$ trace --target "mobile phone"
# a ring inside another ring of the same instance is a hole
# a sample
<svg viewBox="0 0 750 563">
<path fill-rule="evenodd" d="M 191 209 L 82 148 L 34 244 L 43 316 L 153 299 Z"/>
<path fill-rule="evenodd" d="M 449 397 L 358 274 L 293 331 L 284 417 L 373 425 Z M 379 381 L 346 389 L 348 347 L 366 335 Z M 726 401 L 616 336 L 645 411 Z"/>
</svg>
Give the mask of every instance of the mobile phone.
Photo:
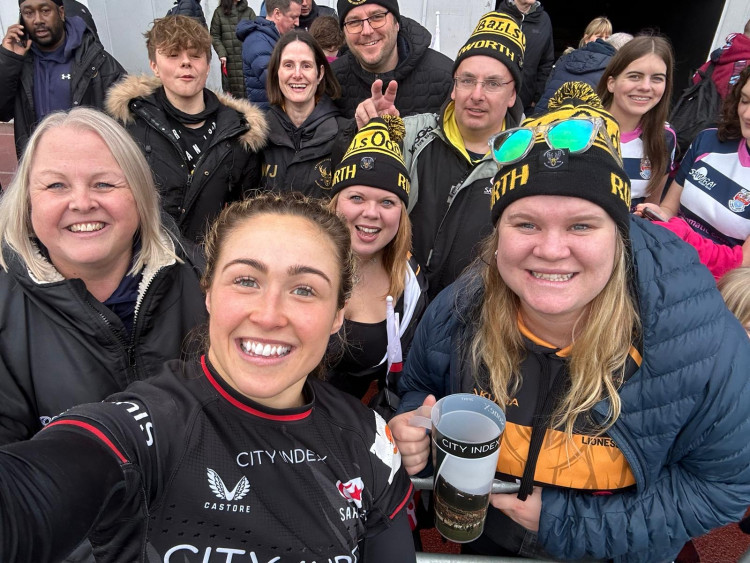
<svg viewBox="0 0 750 563">
<path fill-rule="evenodd" d="M 649 207 L 644 207 L 641 211 L 643 217 L 651 221 L 657 221 L 666 222 L 668 220 Z"/>
<path fill-rule="evenodd" d="M 24 21 L 22 15 L 19 15 L 19 24 L 23 26 L 23 31 L 17 43 L 21 46 L 25 48 L 27 46 L 29 38 Z"/>
</svg>

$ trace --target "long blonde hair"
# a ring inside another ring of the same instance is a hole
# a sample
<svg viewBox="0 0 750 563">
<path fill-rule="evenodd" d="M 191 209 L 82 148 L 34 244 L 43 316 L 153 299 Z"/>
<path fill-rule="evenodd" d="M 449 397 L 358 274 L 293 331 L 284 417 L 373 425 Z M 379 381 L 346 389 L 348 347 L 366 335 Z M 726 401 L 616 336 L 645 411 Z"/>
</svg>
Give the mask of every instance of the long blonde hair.
<svg viewBox="0 0 750 563">
<path fill-rule="evenodd" d="M 591 410 L 596 403 L 603 399 L 609 399 L 609 410 L 607 418 L 598 429 L 599 434 L 604 432 L 620 417 L 621 403 L 618 392 L 633 339 L 640 329 L 640 323 L 633 297 L 628 289 L 628 256 L 622 235 L 617 231 L 615 262 L 612 274 L 604 288 L 590 303 L 588 312 L 572 345 L 569 361 L 570 386 L 553 413 L 551 427 L 564 429 L 568 437 L 572 437 L 574 424 L 579 416 Z M 496 230 L 485 240 L 479 258 L 484 264 L 475 269 L 479 284 L 483 285 L 484 295 L 479 310 L 478 328 L 470 345 L 471 362 L 475 374 L 487 369 L 492 393 L 499 404 L 504 406 L 516 394 L 522 383 L 520 369 L 525 353 L 522 337 L 518 325 L 519 299 L 506 284 L 498 272 L 494 256 L 500 234 Z"/>
<path fill-rule="evenodd" d="M 392 296 L 395 303 L 404 292 L 407 267 L 407 259 L 412 247 L 412 228 L 405 204 L 402 202 L 399 226 L 395 236 L 383 249 L 382 263 L 385 270 L 389 275 L 389 286 L 388 295 Z M 337 193 L 330 201 L 328 206 L 330 210 L 336 212 L 337 203 L 341 193 Z M 342 217 L 345 223 L 347 221 Z"/>
</svg>

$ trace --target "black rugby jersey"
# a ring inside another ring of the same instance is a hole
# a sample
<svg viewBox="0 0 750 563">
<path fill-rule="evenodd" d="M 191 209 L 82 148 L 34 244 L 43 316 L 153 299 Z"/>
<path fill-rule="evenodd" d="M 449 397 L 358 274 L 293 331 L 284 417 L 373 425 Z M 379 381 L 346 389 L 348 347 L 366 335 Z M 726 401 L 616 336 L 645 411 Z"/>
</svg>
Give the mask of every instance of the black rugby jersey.
<svg viewBox="0 0 750 563">
<path fill-rule="evenodd" d="M 308 378 L 304 391 L 307 404 L 296 409 L 274 410 L 252 402 L 229 387 L 202 358 L 201 363 L 168 362 L 163 373 L 147 382 L 139 382 L 101 403 L 75 407 L 53 422 L 42 433 L 71 431 L 97 437 L 119 461 L 125 477 L 126 491 L 120 512 L 108 514 L 90 537 L 99 561 L 123 561 L 296 563 L 361 561 L 359 542 L 382 531 L 403 511 L 413 489 L 385 421 L 355 399 L 316 379 Z M 404 561 L 414 561 L 413 553 L 404 555 Z"/>
</svg>

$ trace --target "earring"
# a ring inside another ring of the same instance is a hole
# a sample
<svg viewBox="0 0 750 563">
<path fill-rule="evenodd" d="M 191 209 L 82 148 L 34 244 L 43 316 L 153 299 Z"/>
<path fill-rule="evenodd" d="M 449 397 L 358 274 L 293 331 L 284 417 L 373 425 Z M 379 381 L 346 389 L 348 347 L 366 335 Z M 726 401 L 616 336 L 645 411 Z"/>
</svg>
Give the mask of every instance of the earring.
<svg viewBox="0 0 750 563">
<path fill-rule="evenodd" d="M 497 250 L 494 252 L 494 256 L 496 260 L 498 256 L 498 251 Z"/>
</svg>

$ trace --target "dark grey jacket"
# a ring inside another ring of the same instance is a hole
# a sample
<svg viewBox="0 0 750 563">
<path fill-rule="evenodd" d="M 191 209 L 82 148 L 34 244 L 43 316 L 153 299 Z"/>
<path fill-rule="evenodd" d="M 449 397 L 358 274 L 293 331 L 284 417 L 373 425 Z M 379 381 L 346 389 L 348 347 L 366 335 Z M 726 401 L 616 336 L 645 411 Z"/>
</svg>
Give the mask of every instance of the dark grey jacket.
<svg viewBox="0 0 750 563">
<path fill-rule="evenodd" d="M 235 97 L 241 99 L 246 97 L 245 85 L 242 64 L 242 42 L 236 37 L 236 27 L 240 20 L 254 20 L 256 16 L 255 12 L 248 5 L 246 0 L 241 0 L 237 3 L 233 4 L 229 15 L 225 15 L 221 6 L 217 7 L 213 14 L 210 30 L 213 46 L 219 58 L 226 57 L 227 61 L 227 76 L 222 78 L 224 85 L 224 90 L 231 93 Z"/>
</svg>

